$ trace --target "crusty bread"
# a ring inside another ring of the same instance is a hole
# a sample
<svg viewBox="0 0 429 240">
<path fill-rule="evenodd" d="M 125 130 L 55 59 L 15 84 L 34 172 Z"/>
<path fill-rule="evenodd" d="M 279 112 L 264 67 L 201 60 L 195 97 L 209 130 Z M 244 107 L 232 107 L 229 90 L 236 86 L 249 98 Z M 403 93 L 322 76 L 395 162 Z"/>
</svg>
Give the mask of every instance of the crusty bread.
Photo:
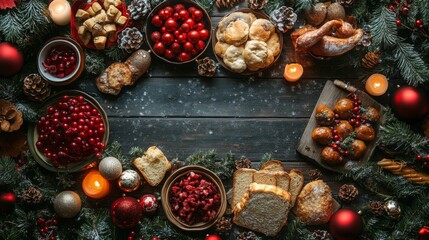
<svg viewBox="0 0 429 240">
<path fill-rule="evenodd" d="M 331 190 L 328 185 L 321 180 L 317 180 L 306 184 L 300 193 L 297 198 L 295 208 L 294 206 L 293 211 L 298 219 L 303 222 L 309 225 L 315 225 L 324 224 L 328 222 L 330 218 L 333 213 L 333 200 Z"/>
<path fill-rule="evenodd" d="M 234 213 L 233 222 L 238 225 L 264 234 L 268 236 L 275 236 L 283 227 L 286 224 L 291 202 L 291 197 L 289 193 L 275 186 L 255 183 L 249 185 L 249 191 L 236 206 Z"/>
<path fill-rule="evenodd" d="M 260 184 L 263 184 L 272 185 L 276 186 L 277 184 L 276 174 L 274 172 L 265 170 L 258 170 L 260 171 L 256 171 L 253 175 L 253 182 Z"/>
<path fill-rule="evenodd" d="M 296 205 L 295 204 L 296 199 L 304 185 L 304 177 L 301 171 L 293 169 L 292 169 L 289 174 L 291 181 L 290 179 L 290 184 L 289 191 L 291 195 L 292 201 L 292 206 Z"/>
<path fill-rule="evenodd" d="M 243 196 L 248 192 L 249 186 L 253 181 L 253 175 L 256 171 L 257 170 L 246 168 L 242 168 L 235 171 L 233 177 L 233 184 L 232 193 L 231 206 L 233 210 L 237 204 L 238 203 L 242 200 Z"/>
<path fill-rule="evenodd" d="M 143 176 L 148 184 L 152 186 L 157 186 L 163 179 L 167 171 L 171 169 L 171 164 L 165 156 L 162 151 L 155 146 L 151 146 L 153 147 L 149 147 L 142 157 L 134 160 L 133 163 Z"/>
<path fill-rule="evenodd" d="M 285 171 L 285 169 L 281 161 L 275 160 L 270 160 L 266 162 L 261 166 L 261 170 L 276 171 Z"/>
<path fill-rule="evenodd" d="M 288 173 L 283 171 L 277 171 L 276 173 L 275 171 L 276 181 L 277 181 L 276 186 L 281 188 L 286 191 L 289 191 L 290 185 L 290 181 L 291 181 L 290 177 Z"/>
</svg>

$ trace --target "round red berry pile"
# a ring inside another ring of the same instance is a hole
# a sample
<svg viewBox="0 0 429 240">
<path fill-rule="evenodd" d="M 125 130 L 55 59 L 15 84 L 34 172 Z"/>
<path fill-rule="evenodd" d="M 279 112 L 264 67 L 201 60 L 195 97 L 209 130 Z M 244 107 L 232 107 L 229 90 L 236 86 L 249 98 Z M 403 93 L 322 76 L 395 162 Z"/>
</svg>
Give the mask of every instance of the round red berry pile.
<svg viewBox="0 0 429 240">
<path fill-rule="evenodd" d="M 150 37 L 153 42 L 153 51 L 157 54 L 171 60 L 175 59 L 181 62 L 189 61 L 193 57 L 199 54 L 205 47 L 209 38 L 210 34 L 203 22 L 203 12 L 195 7 L 189 7 L 187 10 L 183 4 L 177 4 L 172 7 L 168 6 L 162 9 L 155 15 L 151 19 L 151 24 L 155 27 L 155 31 L 151 33 Z"/>
<path fill-rule="evenodd" d="M 57 233 L 58 227 L 58 220 L 56 219 L 46 219 L 44 218 L 40 217 L 36 219 L 36 223 L 37 227 L 39 227 L 40 240 L 56 240 Z"/>
<path fill-rule="evenodd" d="M 58 166 L 73 162 L 80 162 L 84 156 L 85 158 L 95 153 L 97 158 L 101 158 L 100 150 L 105 148 L 103 141 L 105 130 L 104 122 L 100 113 L 94 106 L 87 102 L 83 96 L 73 97 L 65 95 L 55 104 L 47 109 L 47 114 L 41 117 L 37 123 L 37 130 L 39 134 L 38 140 L 36 143 L 37 148 L 44 153 L 45 156 L 51 160 L 54 166 Z"/>
<path fill-rule="evenodd" d="M 76 69 L 77 63 L 76 52 L 71 48 L 67 46 L 62 46 L 60 47 L 56 47 L 52 48 L 46 56 L 45 61 L 44 59 L 43 65 L 46 71 L 55 76 L 59 78 L 65 77 L 72 73 Z"/>
<path fill-rule="evenodd" d="M 191 171 L 179 180 L 173 184 L 169 194 L 169 200 L 172 211 L 182 221 L 187 224 L 194 224 L 202 222 L 207 222 L 213 220 L 215 217 L 219 208 L 221 200 L 219 191 L 216 185 L 209 181 L 199 174 Z"/>
</svg>

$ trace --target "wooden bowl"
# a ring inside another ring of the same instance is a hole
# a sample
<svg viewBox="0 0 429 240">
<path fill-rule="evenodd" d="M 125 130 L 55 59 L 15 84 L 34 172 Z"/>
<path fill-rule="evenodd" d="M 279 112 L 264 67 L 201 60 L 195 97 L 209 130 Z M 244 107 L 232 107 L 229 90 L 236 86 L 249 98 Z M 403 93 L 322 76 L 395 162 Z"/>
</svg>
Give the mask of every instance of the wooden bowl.
<svg viewBox="0 0 429 240">
<path fill-rule="evenodd" d="M 283 33 L 282 33 L 276 28 L 275 27 L 275 32 L 277 33 L 279 37 L 280 47 L 280 52 L 275 58 L 273 62 L 268 66 L 264 68 L 259 69 L 256 71 L 251 71 L 247 68 L 244 72 L 240 73 L 234 71 L 225 64 L 222 58 L 218 56 L 214 50 L 215 46 L 218 41 L 217 37 L 216 36 L 216 32 L 218 31 L 219 25 L 219 23 L 213 31 L 212 44 L 213 51 L 215 56 L 217 60 L 223 67 L 232 72 L 238 74 L 248 76 L 246 75 L 251 75 L 256 74 L 270 68 L 271 67 L 277 62 L 280 57 L 282 53 L 283 47 Z M 239 9 L 231 12 L 224 16 L 221 20 L 222 20 L 230 15 L 230 14 L 235 12 L 252 13 L 259 19 L 261 19 L 260 18 L 269 20 L 269 16 L 268 15 L 264 13 L 259 11 L 256 11 L 246 8 L 242 9 Z"/>
<path fill-rule="evenodd" d="M 195 61 L 197 59 L 205 52 L 209 45 L 212 37 L 212 23 L 209 15 L 204 8 L 194 1 L 190 0 L 167 0 L 160 4 L 155 7 L 148 15 L 145 27 L 145 31 L 146 40 L 150 48 L 154 55 L 163 60 L 169 63 L 174 64 L 183 64 Z M 154 15 L 156 15 L 160 9 L 162 9 L 168 6 L 173 6 L 178 3 L 183 4 L 185 8 L 194 7 L 203 12 L 203 22 L 206 28 L 209 32 L 209 38 L 205 42 L 205 48 L 198 54 L 189 60 L 183 62 L 177 61 L 173 59 L 168 59 L 163 56 L 159 55 L 153 51 L 153 45 L 156 43 L 151 40 L 150 35 L 154 32 L 156 27 L 152 26 L 150 21 Z"/>
<path fill-rule="evenodd" d="M 57 86 L 61 86 L 69 84 L 76 80 L 81 74 L 84 68 L 85 64 L 85 56 L 82 47 L 74 40 L 69 38 L 63 37 L 56 37 L 47 41 L 44 45 L 40 50 L 38 54 L 38 68 L 39 74 L 51 84 Z M 71 48 L 76 54 L 76 59 L 77 63 L 76 67 L 74 71 L 68 75 L 62 78 L 57 77 L 46 71 L 43 65 L 43 61 L 45 60 L 46 56 L 52 48 L 58 46 L 67 46 Z"/>
<path fill-rule="evenodd" d="M 214 225 L 224 214 L 226 210 L 227 204 L 227 199 L 225 189 L 223 184 L 219 177 L 213 172 L 203 167 L 199 166 L 192 166 L 186 166 L 177 170 L 170 175 L 165 182 L 163 186 L 161 194 L 162 198 L 162 205 L 165 213 L 169 221 L 181 229 L 187 231 L 199 231 L 207 229 Z M 179 179 L 187 174 L 192 171 L 202 175 L 206 179 L 211 182 L 215 184 L 219 190 L 221 197 L 221 201 L 216 217 L 212 221 L 206 222 L 197 223 L 193 225 L 189 225 L 181 221 L 171 210 L 170 202 L 169 197 L 170 190 L 173 184 Z"/>
<path fill-rule="evenodd" d="M 28 134 L 27 139 L 30 150 L 32 154 L 36 161 L 43 167 L 48 170 L 55 172 L 75 172 L 83 169 L 87 166 L 96 161 L 95 154 L 85 157 L 80 161 L 58 166 L 53 165 L 50 160 L 45 156 L 43 152 L 36 147 L 36 143 L 39 137 L 39 134 L 36 127 L 36 123 L 31 123 L 28 129 Z M 53 95 L 46 100 L 42 109 L 42 113 L 46 112 L 47 108 L 58 102 L 58 101 L 62 96 L 66 95 L 74 97 L 83 96 L 85 100 L 98 110 L 102 117 L 105 128 L 105 132 L 103 138 L 103 143 L 107 146 L 108 141 L 109 137 L 109 123 L 108 118 L 106 113 L 98 101 L 89 95 L 81 91 L 75 90 L 66 90 Z"/>
</svg>

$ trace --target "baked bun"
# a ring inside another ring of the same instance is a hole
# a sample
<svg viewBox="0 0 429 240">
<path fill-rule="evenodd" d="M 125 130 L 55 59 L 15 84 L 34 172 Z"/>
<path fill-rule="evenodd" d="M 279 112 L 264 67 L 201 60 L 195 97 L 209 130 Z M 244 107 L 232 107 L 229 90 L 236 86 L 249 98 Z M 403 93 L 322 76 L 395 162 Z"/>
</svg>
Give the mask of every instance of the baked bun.
<svg viewBox="0 0 429 240">
<path fill-rule="evenodd" d="M 225 42 L 231 45 L 239 46 L 245 43 L 248 39 L 249 29 L 249 25 L 242 21 L 240 20 L 236 20 L 238 21 L 231 22 L 226 29 L 223 34 L 223 38 Z"/>
<path fill-rule="evenodd" d="M 250 27 L 255 19 L 256 19 L 255 15 L 241 12 L 233 12 L 226 17 L 222 19 L 219 23 L 219 30 L 222 34 L 224 32 L 231 22 L 234 22 L 239 20 L 242 21 L 248 25 L 248 27 Z"/>
<path fill-rule="evenodd" d="M 296 217 L 302 222 L 308 225 L 318 225 L 327 223 L 333 213 L 333 200 L 331 190 L 328 185 L 321 180 L 317 180 L 306 184 L 298 196 L 293 211 Z"/>
<path fill-rule="evenodd" d="M 281 47 L 280 44 L 280 40 L 278 34 L 274 32 L 275 33 L 272 33 L 267 41 L 266 41 L 268 49 L 270 49 L 273 53 L 274 56 L 276 56 L 280 54 Z"/>
<path fill-rule="evenodd" d="M 247 67 L 245 61 L 243 57 L 243 53 L 244 49 L 243 47 L 237 47 L 231 44 L 225 52 L 224 57 L 224 63 L 230 68 L 234 71 L 240 73 L 246 70 Z"/>
<path fill-rule="evenodd" d="M 269 49 L 268 48 L 268 53 L 267 58 L 263 66 L 262 67 L 262 68 L 266 68 L 267 67 L 272 63 L 274 62 L 275 58 L 272 51 Z"/>
<path fill-rule="evenodd" d="M 268 20 L 266 19 L 256 19 L 252 24 L 249 30 L 249 38 L 252 40 L 267 41 L 270 37 L 271 34 L 274 33 L 275 29 L 274 25 Z"/>
<path fill-rule="evenodd" d="M 255 71 L 262 67 L 263 67 L 264 64 L 268 56 L 268 51 L 267 44 L 264 42 L 255 40 L 251 40 L 246 43 L 243 53 L 243 56 L 244 60 L 247 65 L 247 66 L 251 71 Z"/>
<path fill-rule="evenodd" d="M 224 55 L 226 51 L 231 45 L 224 42 L 218 41 L 215 45 L 214 50 L 217 56 L 222 57 L 220 58 L 224 58 Z"/>
</svg>

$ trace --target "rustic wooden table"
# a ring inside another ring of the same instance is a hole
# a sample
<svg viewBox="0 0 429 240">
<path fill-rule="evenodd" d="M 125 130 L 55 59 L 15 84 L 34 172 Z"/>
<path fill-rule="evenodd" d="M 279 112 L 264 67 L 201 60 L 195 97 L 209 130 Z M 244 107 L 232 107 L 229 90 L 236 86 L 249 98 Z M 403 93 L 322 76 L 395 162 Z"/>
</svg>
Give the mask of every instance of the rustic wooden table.
<svg viewBox="0 0 429 240">
<path fill-rule="evenodd" d="M 96 88 L 94 79 L 81 79 L 66 88 L 80 89 L 95 97 L 105 109 L 109 117 L 111 131 L 110 142 L 117 141 L 122 145 L 125 152 L 134 146 L 146 148 L 153 145 L 159 146 L 169 159 L 177 158 L 181 161 L 191 154 L 201 150 L 216 149 L 219 157 L 223 157 L 230 151 L 239 157 L 244 154 L 256 164 L 265 153 L 271 153 L 274 158 L 282 161 L 288 170 L 299 169 L 304 173 L 308 182 L 308 170 L 318 167 L 305 159 L 296 152 L 296 148 L 312 111 L 327 80 L 339 79 L 350 83 L 363 90 L 363 84 L 358 78 L 359 72 L 351 67 L 343 68 L 339 66 L 344 64 L 344 58 L 335 58 L 323 61 L 314 59 L 306 63 L 302 79 L 295 83 L 288 83 L 283 77 L 284 64 L 296 61 L 295 53 L 291 44 L 288 31 L 284 36 L 284 47 L 280 59 L 272 68 L 252 77 L 238 75 L 230 72 L 219 65 L 214 78 L 203 78 L 198 76 L 196 63 L 181 65 L 174 65 L 166 63 L 154 56 L 150 70 L 135 86 L 124 88 L 120 95 L 115 97 L 103 94 Z M 332 188 L 336 194 L 341 183 L 336 178 L 336 174 L 323 170 L 325 180 Z M 214 27 L 227 12 L 215 9 L 211 15 Z M 215 59 L 211 45 L 201 57 L 208 56 Z M 388 93 L 375 99 L 382 103 L 387 103 Z"/>
</svg>

